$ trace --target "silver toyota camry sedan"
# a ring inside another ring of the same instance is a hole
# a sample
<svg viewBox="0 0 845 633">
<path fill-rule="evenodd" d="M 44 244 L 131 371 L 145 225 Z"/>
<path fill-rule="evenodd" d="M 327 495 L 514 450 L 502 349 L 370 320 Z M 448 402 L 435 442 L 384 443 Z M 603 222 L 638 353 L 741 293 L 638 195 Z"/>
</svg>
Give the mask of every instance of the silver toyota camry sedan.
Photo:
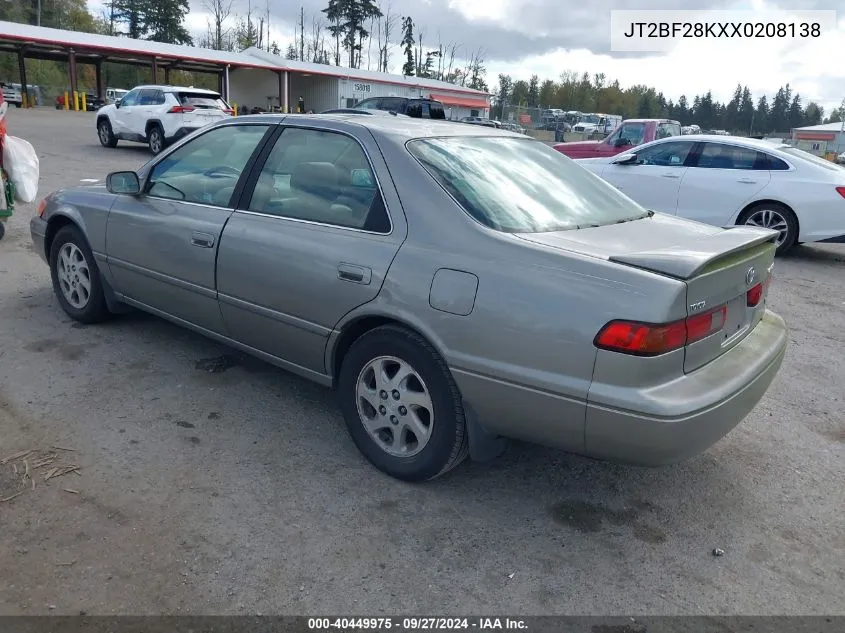
<svg viewBox="0 0 845 633">
<path fill-rule="evenodd" d="M 784 321 L 766 308 L 777 232 L 749 227 L 723 229 L 649 211 L 547 145 L 514 133 L 455 123 L 350 114 L 239 117 L 203 128 L 133 172 L 110 173 L 106 185 L 67 189 L 49 195 L 30 224 L 33 242 L 48 264 L 59 304 L 74 320 L 93 324 L 132 307 L 152 313 L 335 389 L 351 438 L 371 464 L 399 480 L 420 481 L 444 474 L 468 456 L 481 460 L 498 455 L 511 437 L 598 458 L 654 466 L 680 461 L 706 450 L 742 421 L 764 394 L 782 364 L 788 336 Z"/>
</svg>

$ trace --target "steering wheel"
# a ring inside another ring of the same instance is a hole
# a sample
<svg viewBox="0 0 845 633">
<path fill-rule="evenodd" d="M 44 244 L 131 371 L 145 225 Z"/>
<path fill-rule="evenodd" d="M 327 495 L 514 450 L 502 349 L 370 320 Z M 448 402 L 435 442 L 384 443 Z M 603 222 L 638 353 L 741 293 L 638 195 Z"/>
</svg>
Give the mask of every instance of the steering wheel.
<svg viewBox="0 0 845 633">
<path fill-rule="evenodd" d="M 228 176 L 239 177 L 241 174 L 241 170 L 230 166 L 224 165 L 211 168 L 203 172 L 203 175 L 210 177 L 221 176 Z"/>
</svg>

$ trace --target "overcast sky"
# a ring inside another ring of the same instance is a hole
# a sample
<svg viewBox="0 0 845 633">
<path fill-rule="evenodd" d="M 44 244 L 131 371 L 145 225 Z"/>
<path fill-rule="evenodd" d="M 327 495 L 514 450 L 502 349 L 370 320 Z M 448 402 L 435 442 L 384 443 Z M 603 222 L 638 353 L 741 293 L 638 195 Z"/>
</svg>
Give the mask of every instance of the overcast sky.
<svg viewBox="0 0 845 633">
<path fill-rule="evenodd" d="M 382 11 L 389 5 L 393 14 L 409 14 L 424 34 L 424 47 L 436 47 L 437 40 L 461 43 L 466 55 L 480 48 L 484 51 L 488 83 L 493 90 L 499 72 L 526 79 L 535 73 L 542 79 L 557 79 L 563 70 L 605 74 L 609 80 L 618 79 L 623 86 L 641 83 L 653 86 L 675 101 L 682 93 L 690 97 L 711 90 L 716 99 L 728 101 L 737 83 L 748 84 L 756 100 L 763 92 L 771 97 L 780 85 L 788 83 L 807 101 L 814 100 L 822 104 L 827 112 L 838 106 L 845 92 L 845 0 L 816 1 L 812 0 L 697 0 L 694 8 L 714 10 L 713 19 L 719 19 L 719 10 L 752 9 L 759 11 L 778 9 L 839 9 L 837 30 L 829 29 L 817 40 L 802 42 L 771 39 L 702 41 L 686 40 L 669 53 L 615 53 L 610 50 L 610 9 L 682 9 L 694 4 L 686 0 L 379 0 Z M 272 34 L 284 50 L 292 39 L 300 5 L 305 6 L 307 34 L 311 15 L 318 14 L 328 0 L 270 0 Z M 189 27 L 193 32 L 204 31 L 207 19 L 202 0 L 192 0 Z M 398 44 L 391 55 L 392 70 L 399 72 L 402 60 Z M 254 11 L 265 12 L 267 0 L 252 0 Z M 235 0 L 235 10 L 245 14 L 248 0 Z"/>
</svg>

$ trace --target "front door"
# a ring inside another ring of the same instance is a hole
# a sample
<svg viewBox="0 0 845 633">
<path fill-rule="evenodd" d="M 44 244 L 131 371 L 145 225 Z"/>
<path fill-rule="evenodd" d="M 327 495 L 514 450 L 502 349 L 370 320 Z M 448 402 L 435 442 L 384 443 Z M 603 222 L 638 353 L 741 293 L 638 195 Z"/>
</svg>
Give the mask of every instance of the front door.
<svg viewBox="0 0 845 633">
<path fill-rule="evenodd" d="M 742 208 L 769 183 L 771 177 L 768 167 L 767 155 L 754 149 L 723 143 L 709 141 L 702 143 L 683 181 L 679 194 L 678 216 L 717 226 L 728 226 L 735 213 Z"/>
<path fill-rule="evenodd" d="M 643 148 L 635 148 L 629 151 L 636 153 L 637 162 L 628 164 L 611 164 L 605 167 L 601 175 L 606 180 L 646 209 L 668 214 L 675 214 L 677 209 L 679 190 L 688 170 L 686 163 L 695 142 L 689 141 L 673 141 L 654 144 Z"/>
<path fill-rule="evenodd" d="M 135 90 L 131 91 L 124 96 L 116 107 L 113 118 L 114 122 L 114 127 L 113 132 L 117 135 L 127 136 L 132 134 L 133 122 L 133 116 L 139 105 L 140 90 Z"/>
<path fill-rule="evenodd" d="M 236 340 L 314 374 L 326 373 L 324 357 L 329 334 L 346 313 L 377 297 L 391 262 L 405 236 L 406 228 L 395 190 L 375 141 L 365 130 L 358 139 L 336 131 L 289 126 L 285 128 L 267 157 L 263 168 L 224 230 L 218 254 L 217 279 L 220 307 L 228 332 Z"/>
<path fill-rule="evenodd" d="M 223 332 L 215 285 L 215 265 L 221 233 L 233 210 L 231 202 L 236 187 L 252 155 L 257 151 L 269 129 L 268 125 L 238 124 L 212 129 L 167 155 L 150 170 L 141 196 L 118 196 L 108 216 L 106 239 L 108 262 L 118 292 L 142 305 L 213 332 Z"/>
</svg>

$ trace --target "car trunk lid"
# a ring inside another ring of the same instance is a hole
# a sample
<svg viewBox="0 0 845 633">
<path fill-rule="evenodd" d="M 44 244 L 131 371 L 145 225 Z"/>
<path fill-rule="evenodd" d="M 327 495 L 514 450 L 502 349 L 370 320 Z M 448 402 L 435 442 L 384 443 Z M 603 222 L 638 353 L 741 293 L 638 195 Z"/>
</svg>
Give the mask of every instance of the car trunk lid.
<svg viewBox="0 0 845 633">
<path fill-rule="evenodd" d="M 670 216 L 654 215 L 653 217 L 612 225 L 574 230 L 520 235 L 523 239 L 607 260 L 680 280 L 686 284 L 688 324 L 721 326 L 716 332 L 685 346 L 684 371 L 693 371 L 728 351 L 750 333 L 763 316 L 768 285 L 774 262 L 776 232 L 752 227 L 722 228 L 679 220 Z"/>
</svg>

